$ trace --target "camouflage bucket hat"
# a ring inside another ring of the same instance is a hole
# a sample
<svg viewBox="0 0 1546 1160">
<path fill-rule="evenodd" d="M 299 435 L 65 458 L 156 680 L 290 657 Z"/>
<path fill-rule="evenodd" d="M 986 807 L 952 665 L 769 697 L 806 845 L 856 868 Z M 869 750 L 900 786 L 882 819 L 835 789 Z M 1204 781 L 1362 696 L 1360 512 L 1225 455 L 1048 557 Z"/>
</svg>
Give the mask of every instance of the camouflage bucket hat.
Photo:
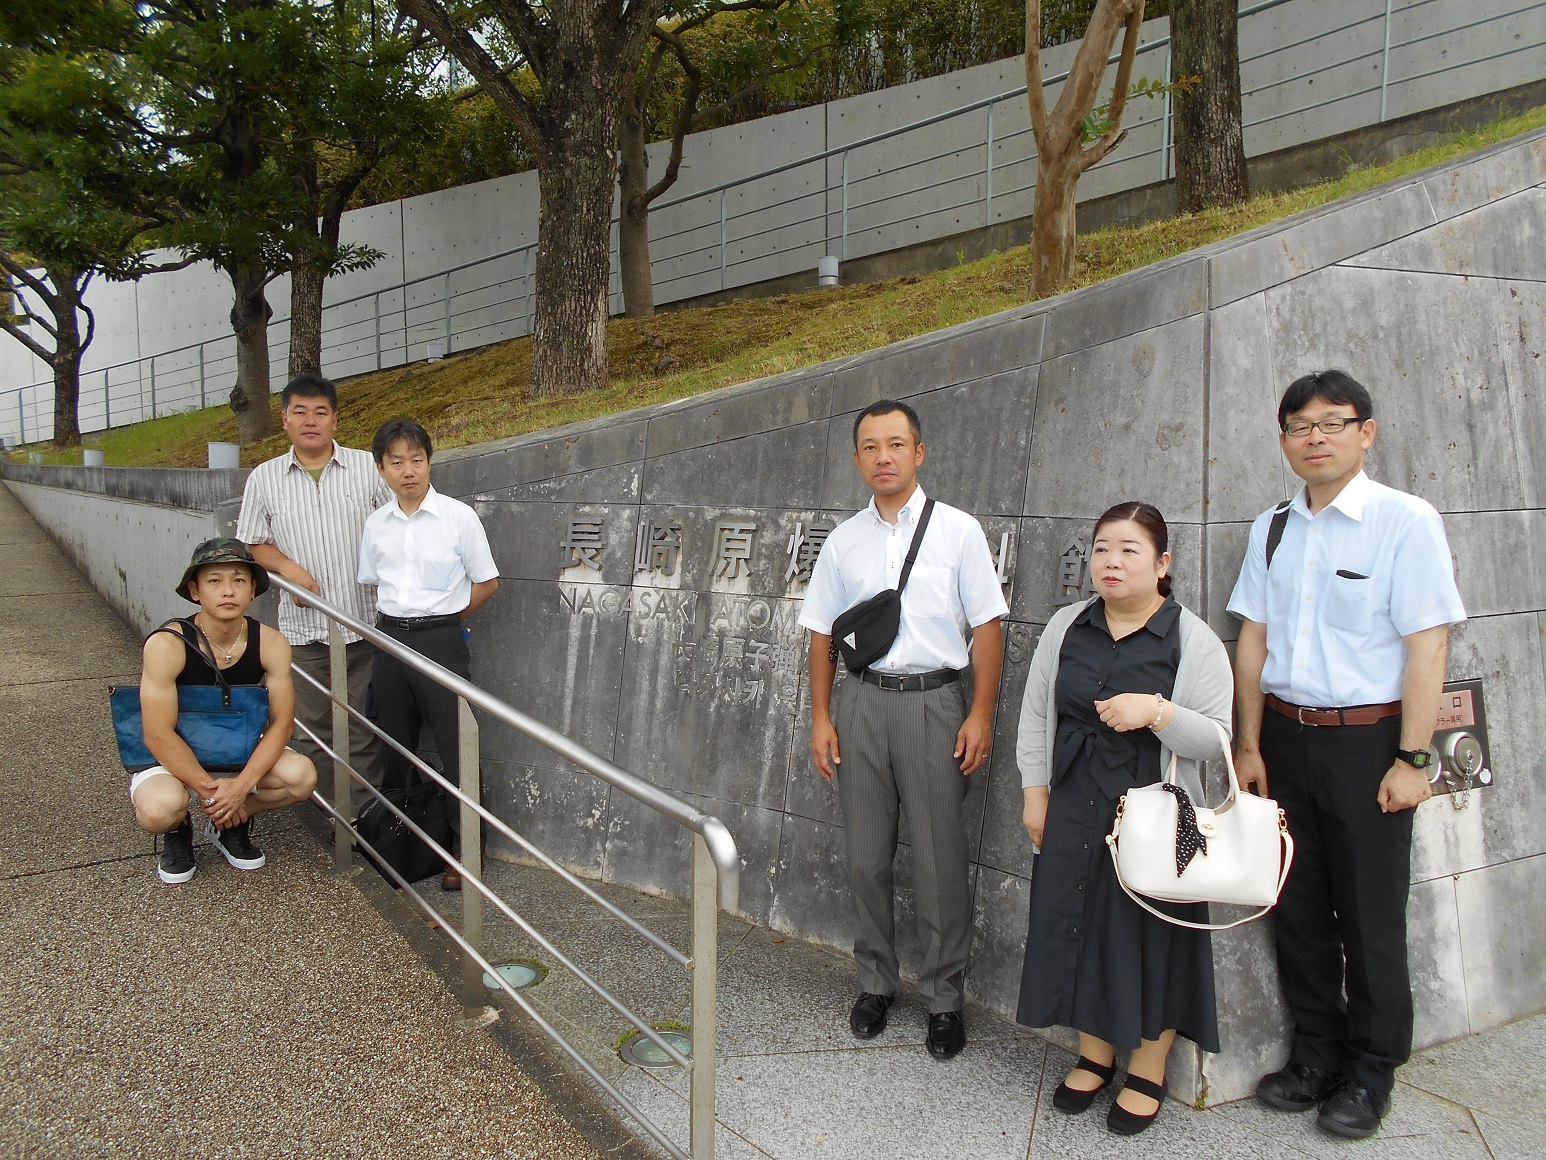
<svg viewBox="0 0 1546 1160">
<path fill-rule="evenodd" d="M 192 602 L 197 603 L 188 593 L 188 584 L 195 579 L 200 568 L 207 565 L 236 563 L 246 565 L 252 577 L 255 597 L 261 595 L 270 587 L 267 571 L 258 564 L 245 544 L 238 540 L 227 537 L 218 537 L 203 542 L 195 548 L 191 561 L 184 573 L 177 590 L 179 595 Z"/>
</svg>

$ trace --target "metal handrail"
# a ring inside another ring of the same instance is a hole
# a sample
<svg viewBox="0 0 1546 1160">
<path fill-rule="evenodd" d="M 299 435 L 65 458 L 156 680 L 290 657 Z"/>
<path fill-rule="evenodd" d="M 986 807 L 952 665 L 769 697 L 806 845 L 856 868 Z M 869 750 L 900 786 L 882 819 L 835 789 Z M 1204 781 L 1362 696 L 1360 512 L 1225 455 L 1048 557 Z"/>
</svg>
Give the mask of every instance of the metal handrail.
<svg viewBox="0 0 1546 1160">
<path fill-rule="evenodd" d="M 740 860 L 733 836 L 721 821 L 594 753 L 407 646 L 273 572 L 271 582 L 328 619 L 332 689 L 298 668 L 294 670 L 332 700 L 332 738 L 348 738 L 351 718 L 377 735 L 460 802 L 462 833 L 480 835 L 464 842 L 460 861 L 350 765 L 349 760 L 302 723 L 300 730 L 333 760 L 333 802 L 328 804 L 320 790 L 313 795 L 334 821 L 334 858 L 341 869 L 349 865 L 353 843 L 366 850 L 464 952 L 470 992 L 485 972 L 659 1144 L 680 1160 L 713 1160 L 717 1034 L 717 925 L 719 909 L 734 909 L 738 902 Z M 534 740 L 693 833 L 692 954 L 686 956 L 599 895 L 487 809 L 481 802 L 478 726 L 473 707 Z M 684 1055 L 553 944 L 488 886 L 481 873 L 481 825 L 485 823 L 527 851 L 683 966 L 691 973 L 690 1054 Z M 482 953 L 482 902 L 484 898 L 690 1075 L 690 1152 L 684 1152 L 494 971 Z M 459 786 L 348 704 L 344 628 L 459 697 Z M 462 932 L 454 931 L 362 837 L 348 819 L 353 779 L 450 865 L 458 866 L 464 879 Z"/>
<path fill-rule="evenodd" d="M 663 270 L 657 288 L 713 274 L 714 262 L 703 258 L 718 251 L 719 289 L 727 290 L 751 278 L 742 268 L 778 255 L 821 246 L 845 259 L 849 256 L 850 216 L 874 202 L 849 203 L 846 159 L 853 153 L 955 119 L 988 109 L 989 128 L 987 142 L 971 141 L 955 153 L 986 149 L 985 224 L 994 222 L 994 202 L 1033 188 L 1035 182 L 994 190 L 995 170 L 1034 161 L 1034 153 L 994 164 L 994 148 L 1026 132 L 1021 130 L 995 137 L 992 126 L 994 106 L 1023 98 L 1027 88 L 1020 86 L 790 161 L 654 203 L 652 213 L 719 198 L 718 221 L 706 219 L 653 235 L 652 249 L 705 231 L 711 240 L 659 257 Z M 369 367 L 373 359 L 376 369 L 409 361 L 409 350 L 428 342 L 442 342 L 448 355 L 456 338 L 486 341 L 529 332 L 532 318 L 532 256 L 535 240 L 384 287 L 326 303 L 327 312 L 373 301 L 377 308 L 363 317 L 330 325 L 323 332 L 335 335 L 331 358 Z M 149 414 L 207 403 L 205 350 L 215 344 L 234 342 L 229 334 L 91 370 L 105 376 L 100 416 L 104 427 L 113 428 L 115 418 L 106 386 L 110 374 L 134 367 L 140 397 L 118 407 L 119 424 L 146 416 L 145 366 L 149 363 Z M 841 212 L 829 204 L 836 188 L 824 178 L 821 188 L 796 192 L 775 204 L 784 208 L 804 199 L 829 199 L 821 211 L 742 235 L 732 233 L 731 226 L 755 211 L 738 211 L 726 204 L 731 191 L 836 158 L 845 159 Z M 1384 55 L 1386 64 L 1377 84 L 1322 102 L 1275 112 L 1271 116 L 1247 121 L 1247 128 L 1299 115 L 1327 104 L 1379 94 L 1379 120 L 1385 120 L 1387 91 L 1394 82 L 1389 66 L 1390 54 L 1406 46 L 1453 33 L 1454 29 L 1420 35 L 1408 41 L 1393 40 L 1389 34 L 1393 19 L 1435 0 L 1388 0 L 1385 11 L 1328 23 L 1332 25 L 1242 58 L 1242 67 L 1304 43 L 1384 21 L 1387 31 L 1383 48 L 1360 54 L 1355 61 Z M 14 429 L 21 442 L 40 437 L 49 424 L 42 396 L 51 384 L 45 381 L 0 391 L 0 425 Z M 452 276 L 524 255 L 524 268 L 502 281 L 521 284 L 522 292 L 464 310 L 456 309 L 451 301 L 498 286 L 501 280 L 465 289 L 452 288 Z M 1169 94 L 1164 115 L 1157 119 L 1161 144 L 1140 153 L 1122 151 L 1102 160 L 1101 167 L 1121 165 L 1159 154 L 1161 177 L 1170 177 Z M 1404 83 L 1536 49 L 1541 45 L 1533 42 L 1400 78 Z M 1512 19 L 1543 7 L 1539 0 L 1519 0 L 1508 12 L 1476 17 L 1458 27 L 1463 29 Z M 1345 58 L 1244 90 L 1246 94 L 1298 82 L 1321 72 L 1349 65 Z M 169 375 L 156 364 L 199 351 L 196 388 L 191 365 Z M 410 290 L 440 280 L 444 285 L 437 299 L 409 304 Z M 1264 0 L 1238 10 L 1242 19 L 1288 4 L 1292 0 Z M 815 237 L 805 237 L 812 224 L 841 217 L 841 243 L 820 226 Z M 1168 76 L 1170 37 L 1165 35 L 1139 45 L 1139 54 L 1165 49 Z M 487 312 L 489 321 L 460 330 L 456 322 L 465 315 Z M 618 309 L 620 277 L 615 269 L 609 281 L 609 300 Z M 218 355 L 220 377 L 229 382 L 231 354 Z M 766 236 L 770 239 L 753 254 L 746 251 L 748 241 Z M 803 239 L 780 243 L 772 236 L 792 230 Z M 865 224 L 858 232 L 865 235 L 888 227 L 885 222 Z M 1054 85 L 1067 78 L 1067 71 L 1043 78 L 1043 85 Z M 893 173 L 923 164 L 912 158 Z M 270 343 L 271 351 L 285 349 L 282 337 Z M 733 243 L 743 248 L 738 255 L 726 253 Z M 401 299 L 388 306 L 382 302 L 395 294 Z M 359 337 L 335 339 L 342 330 Z M 855 177 L 855 186 L 875 178 Z M 963 173 L 946 180 L 971 179 Z M 17 399 L 12 413 L 9 395 Z M 919 187 L 932 190 L 940 182 Z"/>
<path fill-rule="evenodd" d="M 468 798 L 438 770 L 387 733 L 352 705 L 342 704 L 351 719 L 369 730 L 426 775 L 473 808 L 485 822 L 555 873 L 682 966 L 688 966 L 689 958 L 660 936 L 650 930 L 557 862 L 481 804 Z M 332 694 L 330 688 L 296 665 L 292 665 L 292 676 L 298 676 L 331 700 Z M 349 771 L 359 784 L 379 798 L 384 796 L 350 765 Z M 319 747 L 324 744 L 303 724 L 299 725 Z"/>
</svg>

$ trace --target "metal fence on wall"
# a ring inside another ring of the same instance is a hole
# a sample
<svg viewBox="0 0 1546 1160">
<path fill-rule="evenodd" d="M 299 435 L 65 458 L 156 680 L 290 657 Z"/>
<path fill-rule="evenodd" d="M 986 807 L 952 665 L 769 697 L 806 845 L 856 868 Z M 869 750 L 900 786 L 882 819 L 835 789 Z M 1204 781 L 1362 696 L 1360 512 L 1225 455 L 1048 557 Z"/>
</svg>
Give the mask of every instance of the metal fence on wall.
<svg viewBox="0 0 1546 1160">
<path fill-rule="evenodd" d="M 758 172 L 658 202 L 651 209 L 651 249 L 656 301 L 665 304 L 812 269 L 825 254 L 847 260 L 1030 215 L 1034 193 L 1035 153 L 1023 85 Z M 1307 0 L 1266 0 L 1241 9 L 1241 72 L 1247 153 L 1253 154 L 1387 120 L 1396 89 L 1426 92 L 1418 107 L 1433 107 L 1477 93 L 1449 84 L 1455 74 L 1546 50 L 1546 0 L 1482 0 L 1464 7 L 1437 0 L 1370 0 L 1347 6 L 1318 5 L 1313 22 L 1290 10 L 1254 48 L 1250 18 Z M 344 377 L 530 334 L 534 309 L 534 242 L 365 294 L 326 303 L 323 315 L 324 365 L 331 376 Z M 236 381 L 235 339 L 226 335 L 82 374 L 80 428 L 90 432 L 222 402 Z M 1082 192 L 1112 192 L 1167 180 L 1175 169 L 1169 94 L 1159 101 L 1130 103 L 1124 145 L 1084 177 Z M 52 383 L 42 382 L 0 393 L 0 435 L 14 444 L 52 436 Z M 1140 73 L 1171 80 L 1170 37 L 1161 35 L 1141 45 Z M 287 363 L 287 318 L 272 323 L 271 358 L 276 369 Z M 614 222 L 612 309 L 622 312 Z M 1061 73 L 1043 82 L 1053 91 L 1067 76 Z"/>
</svg>

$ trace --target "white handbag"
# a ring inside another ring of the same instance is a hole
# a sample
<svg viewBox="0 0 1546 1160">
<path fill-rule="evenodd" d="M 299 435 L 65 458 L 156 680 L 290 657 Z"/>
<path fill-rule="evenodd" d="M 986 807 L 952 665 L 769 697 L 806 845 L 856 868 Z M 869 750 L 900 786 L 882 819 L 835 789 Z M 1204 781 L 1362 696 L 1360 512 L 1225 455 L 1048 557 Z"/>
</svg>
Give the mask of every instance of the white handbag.
<svg viewBox="0 0 1546 1160">
<path fill-rule="evenodd" d="M 1292 863 L 1294 847 L 1284 813 L 1273 799 L 1242 793 L 1230 752 L 1229 737 L 1220 726 L 1229 784 L 1227 797 L 1215 810 L 1193 804 L 1197 827 L 1207 851 L 1198 850 L 1178 874 L 1177 849 L 1182 810 L 1179 797 L 1164 786 L 1177 785 L 1177 757 L 1173 752 L 1164 781 L 1128 790 L 1119 803 L 1113 828 L 1106 839 L 1120 885 L 1142 908 L 1169 923 L 1198 930 L 1227 930 L 1263 916 L 1276 904 Z M 1233 922 L 1210 924 L 1190 922 L 1159 911 L 1140 896 L 1169 902 L 1250 905 L 1260 909 Z"/>
</svg>

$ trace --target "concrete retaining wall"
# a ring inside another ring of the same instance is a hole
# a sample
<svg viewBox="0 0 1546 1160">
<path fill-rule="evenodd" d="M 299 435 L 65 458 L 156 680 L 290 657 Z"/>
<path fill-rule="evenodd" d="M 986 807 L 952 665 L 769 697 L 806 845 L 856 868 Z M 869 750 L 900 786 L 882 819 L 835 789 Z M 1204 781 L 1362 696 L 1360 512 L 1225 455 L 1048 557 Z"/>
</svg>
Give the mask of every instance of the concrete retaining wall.
<svg viewBox="0 0 1546 1160">
<path fill-rule="evenodd" d="M 796 275 L 812 286 L 818 256 L 829 253 L 857 263 L 909 247 L 1014 223 L 1006 236 L 1020 239 L 1032 207 L 1036 155 L 1024 97 L 732 188 L 726 195 L 696 193 L 1004 93 L 1024 83 L 1023 59 L 1018 57 L 870 94 L 691 136 L 680 180 L 650 217 L 657 302 L 683 302 Z M 1539 0 L 1398 0 L 1388 11 L 1384 0 L 1295 0 L 1241 21 L 1241 60 L 1246 151 L 1254 158 L 1546 77 L 1546 43 Z M 337 378 L 423 358 L 433 341 L 461 350 L 529 333 L 532 265 L 522 253 L 452 272 L 457 267 L 536 242 L 537 175 L 525 173 L 351 212 L 344 220 L 343 240 L 371 246 L 386 255 L 375 267 L 330 279 L 327 290 L 329 307 L 324 317 L 324 366 Z M 228 281 L 206 264 L 128 285 L 96 281 L 87 296 L 98 318 L 97 336 L 82 365 L 81 423 L 84 430 L 224 400 L 235 378 Z M 1164 101 L 1140 100 L 1129 105 L 1125 143 L 1081 180 L 1079 194 L 1087 202 L 1165 182 L 1174 173 L 1172 133 Z M 37 439 L 51 430 L 51 385 L 0 396 L 0 435 Z M 47 383 L 50 375 L 19 343 L 0 343 L 0 389 Z M 1044 76 L 1066 72 L 1078 46 L 1067 43 L 1043 53 Z M 1135 76 L 1168 76 L 1167 47 L 1140 55 Z M 285 378 L 287 323 L 270 331 L 276 387 Z M 289 280 L 280 277 L 268 291 L 277 316 L 288 315 Z M 1153 45 L 1168 34 L 1167 19 L 1145 23 L 1142 44 Z M 665 162 L 664 145 L 651 152 L 657 172 Z M 614 311 L 621 312 L 620 288 L 614 275 Z M 949 250 L 977 252 L 966 239 Z"/>
<path fill-rule="evenodd" d="M 437 458 L 436 484 L 475 503 L 489 529 L 503 584 L 474 627 L 473 677 L 505 699 L 727 821 L 744 855 L 742 910 L 772 926 L 841 947 L 849 934 L 836 795 L 809 767 L 798 566 L 801 538 L 848 515 L 866 500 L 850 457 L 852 415 L 880 396 L 908 397 L 924 420 L 929 492 L 978 514 L 1000 559 L 1012 610 L 994 759 L 969 790 L 976 932 L 969 987 L 983 1004 L 1013 1012 L 1034 859 L 1022 831 L 1013 734 L 1028 663 L 1042 624 L 1082 583 L 1079 543 L 1100 510 L 1125 497 L 1154 501 L 1171 521 L 1178 596 L 1231 640 L 1237 623 L 1224 612 L 1252 517 L 1293 490 L 1273 432 L 1276 400 L 1284 385 L 1307 370 L 1341 365 L 1372 386 L 1382 429 L 1370 465 L 1375 477 L 1428 498 L 1444 513 L 1471 621 L 1452 634 L 1450 677 L 1484 680 L 1496 786 L 1419 810 L 1410 918 L 1420 1044 L 1433 1043 L 1545 1008 L 1546 770 L 1538 745 L 1546 693 L 1546 408 L 1546 132 L 1085 290 L 849 359 L 642 411 Z M 489 801 L 538 843 L 580 872 L 651 891 L 686 892 L 685 836 L 517 735 L 491 724 L 483 731 Z M 1241 1096 L 1283 1055 L 1286 1031 L 1263 924 L 1215 938 L 1225 1053 L 1205 1060 L 1177 1057 L 1171 1079 L 1180 1094 L 1215 1102 Z M 52 493 L 46 525 L 94 547 L 119 504 Z M 911 960 L 909 853 L 898 858 L 904 956 Z M 139 537 L 100 551 L 134 562 L 147 555 Z M 22 490 L 37 512 L 46 507 L 36 484 Z"/>
</svg>

